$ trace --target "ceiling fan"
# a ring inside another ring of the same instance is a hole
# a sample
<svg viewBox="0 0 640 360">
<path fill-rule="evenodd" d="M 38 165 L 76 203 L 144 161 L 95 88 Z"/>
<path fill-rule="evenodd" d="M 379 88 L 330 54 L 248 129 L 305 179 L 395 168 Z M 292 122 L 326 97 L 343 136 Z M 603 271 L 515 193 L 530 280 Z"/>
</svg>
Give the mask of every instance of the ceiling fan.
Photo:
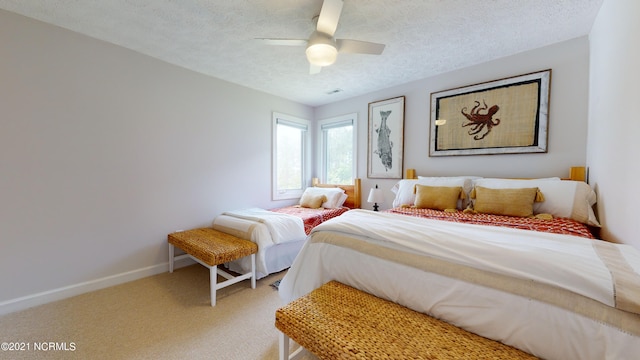
<svg viewBox="0 0 640 360">
<path fill-rule="evenodd" d="M 306 46 L 306 55 L 310 65 L 310 74 L 315 74 L 319 73 L 322 67 L 332 65 L 336 60 L 338 52 L 343 53 L 354 53 L 380 55 L 383 51 L 386 45 L 377 43 L 348 39 L 335 39 L 334 36 L 342 10 L 343 4 L 343 0 L 324 0 L 319 16 L 317 16 L 317 22 L 316 29 L 307 40 L 297 39 L 259 38 L 265 43 L 271 45 L 302 46 Z"/>
</svg>

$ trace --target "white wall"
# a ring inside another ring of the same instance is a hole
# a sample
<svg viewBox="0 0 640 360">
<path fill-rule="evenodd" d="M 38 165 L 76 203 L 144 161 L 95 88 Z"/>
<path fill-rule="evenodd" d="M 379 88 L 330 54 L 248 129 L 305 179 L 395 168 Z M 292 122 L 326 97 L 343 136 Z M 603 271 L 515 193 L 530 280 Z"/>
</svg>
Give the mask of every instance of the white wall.
<svg viewBox="0 0 640 360">
<path fill-rule="evenodd" d="M 274 207 L 283 204 L 270 201 L 271 167 L 271 112 L 277 111 L 308 119 L 314 117 L 312 108 L 186 70 L 119 47 L 0 10 L 0 212 L 0 313 L 41 301 L 44 294 L 50 299 L 166 270 L 167 258 L 166 236 L 170 231 L 209 225 L 216 215 L 227 209 L 251 206 Z"/>
<path fill-rule="evenodd" d="M 595 187 L 600 200 L 597 205 L 598 215 L 603 226 L 602 237 L 611 241 L 627 243 L 640 249 L 640 221 L 638 221 L 638 206 L 640 199 L 637 182 L 640 177 L 640 163 L 638 159 L 640 132 L 640 119 L 637 115 L 640 98 L 640 23 L 637 18 L 640 13 L 640 3 L 636 0 L 605 0 L 595 22 L 590 35 L 591 52 L 589 129 L 587 158 L 590 169 L 591 184 Z"/>
<path fill-rule="evenodd" d="M 404 168 L 416 168 L 420 175 L 442 176 L 467 174 L 485 176 L 514 177 L 527 177 L 568 176 L 570 166 L 586 166 L 587 111 L 588 107 L 589 44 L 587 36 L 490 62 L 343 101 L 315 108 L 315 119 L 322 119 L 346 113 L 359 112 L 358 173 L 362 179 L 365 197 L 371 187 L 377 184 L 385 190 L 389 190 L 397 180 L 367 179 L 368 115 L 368 103 L 404 95 L 405 99 Z M 443 90 L 548 69 L 552 69 L 548 148 L 548 153 L 470 156 L 429 157 L 430 93 Z M 391 191 L 385 191 L 387 201 L 381 208 L 389 208 L 394 197 Z M 369 203 L 363 202 L 363 207 L 371 207 Z"/>
</svg>

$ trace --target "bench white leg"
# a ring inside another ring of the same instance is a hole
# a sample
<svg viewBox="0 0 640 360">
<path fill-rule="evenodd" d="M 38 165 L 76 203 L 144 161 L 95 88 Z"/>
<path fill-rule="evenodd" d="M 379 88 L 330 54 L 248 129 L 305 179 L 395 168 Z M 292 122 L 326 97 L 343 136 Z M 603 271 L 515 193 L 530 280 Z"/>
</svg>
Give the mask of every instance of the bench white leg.
<svg viewBox="0 0 640 360">
<path fill-rule="evenodd" d="M 304 348 L 300 346 L 300 347 L 293 352 L 294 353 L 289 354 L 289 345 L 290 341 L 289 337 L 285 334 L 279 330 L 279 360 L 294 360 L 299 358 L 303 354 Z"/>
<path fill-rule="evenodd" d="M 174 245 L 170 244 L 169 245 L 169 272 L 172 273 L 174 269 Z"/>
<path fill-rule="evenodd" d="M 294 360 L 298 359 L 302 356 L 304 349 L 304 348 L 300 346 L 294 352 L 289 355 L 288 359 L 290 360 Z"/>
<path fill-rule="evenodd" d="M 289 360 L 289 337 L 283 333 L 279 331 L 279 360 Z"/>
<path fill-rule="evenodd" d="M 252 254 L 251 257 L 251 285 L 252 289 L 255 289 L 256 287 L 256 279 L 255 260 L 255 254 Z"/>
<path fill-rule="evenodd" d="M 210 287 L 211 305 L 213 308 L 216 304 L 216 300 L 217 280 L 217 266 L 211 266 L 210 268 L 209 266 L 210 272 Z"/>
<path fill-rule="evenodd" d="M 183 258 L 190 258 L 209 269 L 210 273 L 210 287 L 211 305 L 213 308 L 216 304 L 216 293 L 218 289 L 228 286 L 247 279 L 251 279 L 251 286 L 254 290 L 256 287 L 256 273 L 255 254 L 251 254 L 251 271 L 241 275 L 237 276 L 232 275 L 224 271 L 223 268 L 218 269 L 217 265 L 211 266 L 199 259 L 189 254 L 178 255 L 177 259 L 180 260 Z M 173 273 L 174 265 L 176 259 L 175 254 L 175 246 L 169 243 L 169 272 Z M 228 280 L 222 281 L 218 284 L 217 279 L 218 274 L 219 274 Z"/>
</svg>

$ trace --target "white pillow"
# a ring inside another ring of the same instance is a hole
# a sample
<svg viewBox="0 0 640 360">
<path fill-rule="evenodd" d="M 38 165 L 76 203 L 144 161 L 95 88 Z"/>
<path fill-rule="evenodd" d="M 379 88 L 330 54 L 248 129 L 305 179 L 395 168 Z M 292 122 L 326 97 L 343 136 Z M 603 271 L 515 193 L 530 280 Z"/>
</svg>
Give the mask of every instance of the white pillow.
<svg viewBox="0 0 640 360">
<path fill-rule="evenodd" d="M 462 186 L 464 192 L 467 197 L 473 188 L 473 180 L 480 179 L 482 177 L 474 176 L 467 176 L 445 177 L 428 177 L 418 176 L 418 180 L 420 185 L 437 186 Z M 464 180 L 462 185 L 457 185 L 461 179 Z"/>
<path fill-rule="evenodd" d="M 462 187 L 467 199 L 472 187 L 472 180 L 480 177 L 468 176 L 444 177 L 425 177 L 419 176 L 418 179 L 404 179 L 395 184 L 391 189 L 396 195 L 392 204 L 393 207 L 398 207 L 404 205 L 413 205 L 416 197 L 414 190 L 415 184 L 430 186 L 453 187 Z M 465 205 L 462 200 L 458 200 L 458 208 L 462 210 Z"/>
<path fill-rule="evenodd" d="M 483 179 L 474 180 L 474 185 L 490 188 L 521 188 L 538 187 L 544 197 L 544 201 L 534 203 L 534 214 L 545 213 L 558 217 L 570 218 L 586 224 L 599 227 L 600 225 L 593 211 L 592 207 L 596 201 L 596 195 L 589 185 L 581 181 L 571 181 L 567 180 L 559 181 L 559 178 L 532 179 L 521 180 L 511 179 L 492 179 L 487 178 Z"/>
<path fill-rule="evenodd" d="M 522 179 L 495 178 L 479 178 L 473 180 L 473 186 L 479 185 L 480 186 L 494 188 L 514 188 L 533 187 L 537 187 L 539 182 L 550 181 L 561 181 L 561 178 L 557 177 L 550 177 L 548 178 Z M 491 184 L 491 186 L 484 186 L 488 184 Z M 521 184 L 526 184 L 524 186 Z"/>
<path fill-rule="evenodd" d="M 414 188 L 418 181 L 417 179 L 404 179 L 397 182 L 390 190 L 396 195 L 392 203 L 392 207 L 399 207 L 403 205 L 411 205 L 415 202 L 415 197 Z"/>
<path fill-rule="evenodd" d="M 337 203 L 335 208 L 339 208 L 343 206 L 344 204 L 344 203 L 348 197 L 349 196 L 345 193 L 343 193 L 340 197 Z"/>
<path fill-rule="evenodd" d="M 308 193 L 315 196 L 320 195 L 325 195 L 328 199 L 322 205 L 323 208 L 337 208 L 341 207 L 344 202 L 343 197 L 346 201 L 346 195 L 343 189 L 339 188 L 330 188 L 312 187 L 308 187 L 303 194 Z M 342 203 L 339 202 L 342 200 Z"/>
</svg>

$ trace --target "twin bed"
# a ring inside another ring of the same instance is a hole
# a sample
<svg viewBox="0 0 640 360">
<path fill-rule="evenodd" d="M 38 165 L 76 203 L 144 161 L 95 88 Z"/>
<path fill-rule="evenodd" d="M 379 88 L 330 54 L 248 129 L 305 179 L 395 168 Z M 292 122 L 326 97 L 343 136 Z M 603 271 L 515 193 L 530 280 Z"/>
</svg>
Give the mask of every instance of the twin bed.
<svg viewBox="0 0 640 360">
<path fill-rule="evenodd" d="M 418 177 L 400 181 L 395 188 L 394 208 L 385 212 L 353 210 L 315 227 L 280 285 L 280 296 L 287 302 L 304 295 L 330 281 L 335 280 L 372 294 L 446 321 L 464 329 L 515 347 L 544 359 L 634 359 L 640 350 L 640 251 L 630 246 L 596 240 L 593 234 L 599 225 L 592 211 L 596 193 L 583 181 L 554 178 L 518 180 L 471 177 Z"/>
<path fill-rule="evenodd" d="M 315 194 L 340 195 L 342 202 L 337 199 L 333 202 L 326 198 L 320 207 L 305 207 L 298 205 L 266 210 L 260 209 L 247 209 L 225 212 L 214 219 L 212 228 L 254 242 L 258 244 L 258 252 L 256 256 L 256 277 L 260 279 L 270 274 L 279 272 L 290 267 L 303 245 L 307 236 L 314 227 L 325 221 L 338 216 L 351 209 L 359 208 L 361 199 L 361 179 L 355 179 L 352 185 L 321 184 L 318 180 L 314 178 L 311 186 L 305 193 Z M 251 270 L 250 258 L 245 258 L 226 264 L 230 270 L 240 273 L 245 273 Z M 300 219 L 296 225 L 291 223 L 291 216 Z M 271 225 L 271 221 L 280 222 L 280 226 Z M 273 219 L 266 222 L 266 218 Z"/>
</svg>

